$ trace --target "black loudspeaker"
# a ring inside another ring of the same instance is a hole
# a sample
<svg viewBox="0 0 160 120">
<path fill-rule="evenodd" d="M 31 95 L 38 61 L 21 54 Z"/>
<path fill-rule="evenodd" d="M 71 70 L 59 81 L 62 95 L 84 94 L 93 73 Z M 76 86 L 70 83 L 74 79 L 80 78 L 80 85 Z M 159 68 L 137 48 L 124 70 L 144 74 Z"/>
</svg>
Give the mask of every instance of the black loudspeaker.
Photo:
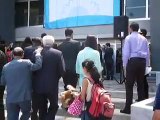
<svg viewBox="0 0 160 120">
<path fill-rule="evenodd" d="M 128 26 L 129 20 L 127 16 L 115 16 L 114 19 L 114 38 L 125 38 L 128 34 Z"/>
</svg>

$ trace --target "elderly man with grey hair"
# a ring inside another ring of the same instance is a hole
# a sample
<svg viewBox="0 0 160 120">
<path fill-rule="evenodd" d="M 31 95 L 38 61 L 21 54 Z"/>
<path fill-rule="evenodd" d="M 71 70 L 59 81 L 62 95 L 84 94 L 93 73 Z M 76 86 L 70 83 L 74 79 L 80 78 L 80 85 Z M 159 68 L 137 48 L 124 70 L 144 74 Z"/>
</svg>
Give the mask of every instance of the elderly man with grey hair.
<svg viewBox="0 0 160 120">
<path fill-rule="evenodd" d="M 35 72 L 33 78 L 33 90 L 35 94 L 36 92 L 38 107 L 39 105 L 39 120 L 55 120 L 55 116 L 58 109 L 58 87 L 59 79 L 61 78 L 65 71 L 64 59 L 63 58 L 62 52 L 53 48 L 52 48 L 54 41 L 55 41 L 53 36 L 45 35 L 47 36 L 44 36 L 42 41 L 43 45 L 43 49 L 41 53 L 43 60 L 42 69 L 39 69 L 41 70 Z M 48 108 L 46 100 L 47 101 L 51 104 L 49 104 L 49 108 Z"/>
</svg>

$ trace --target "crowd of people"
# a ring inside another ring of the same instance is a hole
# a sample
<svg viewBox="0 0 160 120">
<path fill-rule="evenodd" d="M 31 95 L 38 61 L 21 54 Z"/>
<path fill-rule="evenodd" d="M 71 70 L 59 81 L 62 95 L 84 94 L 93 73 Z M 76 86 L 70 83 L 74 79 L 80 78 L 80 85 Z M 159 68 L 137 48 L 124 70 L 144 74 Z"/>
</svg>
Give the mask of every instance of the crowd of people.
<svg viewBox="0 0 160 120">
<path fill-rule="evenodd" d="M 10 45 L 6 48 L 4 52 L 0 51 L 0 71 L 1 75 L 0 88 L 0 116 L 1 120 L 5 120 L 4 113 L 3 97 L 5 88 L 6 85 L 7 99 L 6 97 L 7 116 L 8 120 L 18 120 L 20 110 L 22 113 L 21 120 L 27 120 L 31 117 L 32 120 L 54 120 L 58 109 L 58 84 L 61 77 L 63 78 L 64 86 L 64 90 L 68 90 L 67 85 L 71 85 L 76 88 L 79 87 L 81 92 L 81 99 L 84 101 L 91 101 L 91 89 L 94 83 L 97 83 L 101 85 L 100 79 L 105 73 L 106 77 L 105 80 L 113 80 L 114 70 L 113 49 L 110 44 L 106 42 L 105 47 L 102 48 L 100 44 L 97 44 L 97 38 L 93 35 L 88 35 L 84 43 L 82 45 L 80 42 L 73 39 L 73 29 L 66 29 L 65 32 L 66 40 L 61 43 L 62 44 L 57 45 L 53 36 L 43 33 L 40 37 L 34 38 L 26 37 L 21 47 L 16 47 L 14 49 L 12 45 Z M 150 66 L 150 57 L 149 46 L 148 42 L 146 38 L 147 30 L 142 29 L 140 34 L 138 31 L 140 26 L 136 23 L 132 23 L 130 26 L 130 30 L 131 34 L 126 37 L 123 48 L 123 52 L 120 51 L 124 61 L 118 60 L 123 62 L 123 66 L 125 73 L 126 80 L 125 84 L 126 88 L 126 103 L 124 109 L 119 112 L 123 113 L 130 114 L 133 95 L 133 86 L 136 81 L 137 85 L 137 89 L 138 97 L 137 102 L 148 98 L 148 85 L 145 74 L 145 68 Z M 86 114 L 88 120 L 90 120 L 89 116 Z"/>
</svg>

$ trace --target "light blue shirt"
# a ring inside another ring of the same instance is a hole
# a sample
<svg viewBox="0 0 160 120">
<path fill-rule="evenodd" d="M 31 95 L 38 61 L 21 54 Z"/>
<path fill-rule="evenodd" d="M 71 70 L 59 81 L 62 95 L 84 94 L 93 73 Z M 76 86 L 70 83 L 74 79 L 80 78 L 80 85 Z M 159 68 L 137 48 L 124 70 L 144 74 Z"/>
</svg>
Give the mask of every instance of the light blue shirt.
<svg viewBox="0 0 160 120">
<path fill-rule="evenodd" d="M 86 47 L 78 53 L 76 63 L 76 73 L 79 74 L 79 86 L 82 87 L 82 83 L 85 76 L 83 70 L 82 66 L 82 62 L 87 59 L 89 59 L 93 61 L 94 61 L 95 65 L 100 73 L 102 70 L 102 68 L 100 60 L 100 55 L 98 51 L 93 49 L 89 47 Z"/>
<path fill-rule="evenodd" d="M 145 58 L 146 60 L 146 66 L 149 66 L 149 57 L 150 59 L 149 47 L 147 39 L 143 36 L 141 35 L 137 32 L 132 32 L 131 34 L 127 36 L 124 42 L 123 51 L 123 66 L 126 67 L 129 59 L 133 57 Z"/>
<path fill-rule="evenodd" d="M 34 71 L 40 69 L 42 66 L 42 60 L 41 56 L 36 56 L 36 62 L 34 65 L 30 60 L 20 59 L 14 59 L 14 60 L 10 62 L 5 65 L 4 66 L 2 72 L 1 81 L 1 85 L 5 85 L 7 88 L 7 95 L 6 102 L 9 103 L 13 103 L 22 102 L 27 100 L 31 100 L 32 85 L 31 76 L 31 71 Z"/>
</svg>

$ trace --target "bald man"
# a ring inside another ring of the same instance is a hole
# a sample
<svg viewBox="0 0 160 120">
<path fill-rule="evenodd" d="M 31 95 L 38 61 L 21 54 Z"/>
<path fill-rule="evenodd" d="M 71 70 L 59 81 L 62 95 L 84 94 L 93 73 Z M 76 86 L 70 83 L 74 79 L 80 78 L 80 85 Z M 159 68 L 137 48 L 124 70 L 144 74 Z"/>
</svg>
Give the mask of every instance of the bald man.
<svg viewBox="0 0 160 120">
<path fill-rule="evenodd" d="M 1 85 L 2 85 L 6 86 L 7 90 L 6 107 L 7 105 L 7 116 L 8 120 L 18 120 L 19 118 L 19 112 L 21 111 L 22 113 L 21 120 L 28 120 L 30 116 L 31 106 L 31 93 L 32 89 L 31 80 L 31 71 L 35 71 L 41 68 L 42 64 L 42 58 L 41 60 L 40 50 L 37 50 L 36 53 L 35 58 L 36 56 L 36 60 L 35 64 L 33 63 L 29 60 L 22 59 L 24 55 L 23 49 L 19 47 L 16 47 L 13 51 L 14 60 L 4 65 L 3 70 L 2 68 Z"/>
</svg>

